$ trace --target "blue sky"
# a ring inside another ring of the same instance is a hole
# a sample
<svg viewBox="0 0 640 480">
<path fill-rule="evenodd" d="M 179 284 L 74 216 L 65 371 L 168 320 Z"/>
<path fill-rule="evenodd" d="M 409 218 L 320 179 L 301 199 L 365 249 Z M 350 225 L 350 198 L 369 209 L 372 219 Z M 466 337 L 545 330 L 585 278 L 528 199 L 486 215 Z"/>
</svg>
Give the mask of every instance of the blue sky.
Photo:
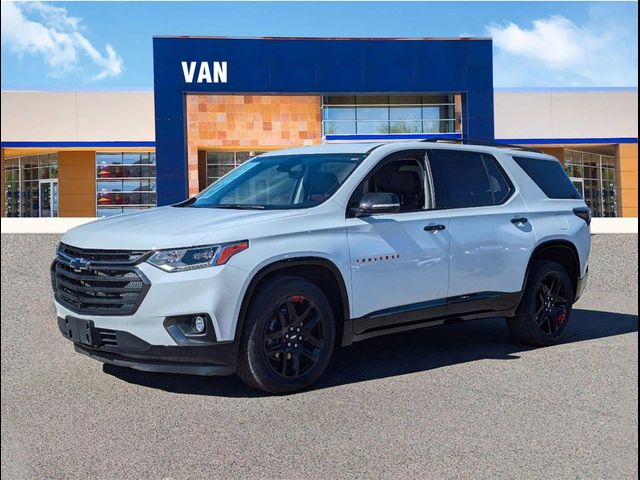
<svg viewBox="0 0 640 480">
<path fill-rule="evenodd" d="M 2 39 L 1 89 L 74 90 L 152 90 L 152 36 L 157 35 L 421 37 L 490 36 L 494 38 L 494 67 L 495 85 L 499 87 L 637 87 L 638 45 L 637 2 L 409 2 L 232 2 L 6 2 L 2 1 Z"/>
</svg>

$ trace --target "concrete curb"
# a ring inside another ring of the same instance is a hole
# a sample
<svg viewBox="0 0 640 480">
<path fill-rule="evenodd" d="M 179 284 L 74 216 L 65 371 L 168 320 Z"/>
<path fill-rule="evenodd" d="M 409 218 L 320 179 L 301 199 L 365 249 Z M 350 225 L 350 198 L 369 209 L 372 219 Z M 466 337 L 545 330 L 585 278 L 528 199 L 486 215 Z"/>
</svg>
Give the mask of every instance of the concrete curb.
<svg viewBox="0 0 640 480">
<path fill-rule="evenodd" d="M 96 220 L 96 218 L 0 218 L 2 234 L 62 234 L 75 227 Z"/>
<path fill-rule="evenodd" d="M 62 234 L 74 227 L 96 220 L 95 218 L 1 218 L 1 230 L 2 234 Z M 594 218 L 592 224 L 592 234 L 638 234 L 638 218 Z"/>
<path fill-rule="evenodd" d="M 591 226 L 592 234 L 638 234 L 638 217 L 634 218 L 593 218 Z"/>
</svg>

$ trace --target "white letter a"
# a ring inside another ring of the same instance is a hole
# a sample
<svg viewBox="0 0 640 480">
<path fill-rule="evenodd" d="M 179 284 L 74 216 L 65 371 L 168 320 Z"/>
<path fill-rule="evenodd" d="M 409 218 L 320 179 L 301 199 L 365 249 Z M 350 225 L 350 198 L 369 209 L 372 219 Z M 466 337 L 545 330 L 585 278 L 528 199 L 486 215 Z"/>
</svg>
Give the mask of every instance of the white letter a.
<svg viewBox="0 0 640 480">
<path fill-rule="evenodd" d="M 201 83 L 204 81 L 207 83 L 212 83 L 211 71 L 207 62 L 201 62 L 200 66 L 199 75 L 198 73 L 197 83 Z"/>
</svg>

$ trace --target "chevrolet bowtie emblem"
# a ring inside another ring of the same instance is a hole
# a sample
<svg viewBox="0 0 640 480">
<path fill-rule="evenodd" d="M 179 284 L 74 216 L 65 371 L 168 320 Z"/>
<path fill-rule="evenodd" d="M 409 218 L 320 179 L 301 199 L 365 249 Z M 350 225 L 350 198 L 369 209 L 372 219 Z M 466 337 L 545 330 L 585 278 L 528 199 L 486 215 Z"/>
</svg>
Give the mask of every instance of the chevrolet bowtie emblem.
<svg viewBox="0 0 640 480">
<path fill-rule="evenodd" d="M 77 272 L 81 272 L 81 271 L 89 269 L 90 265 L 91 265 L 90 261 L 87 260 L 83 258 L 74 258 L 69 261 L 70 266 Z"/>
</svg>

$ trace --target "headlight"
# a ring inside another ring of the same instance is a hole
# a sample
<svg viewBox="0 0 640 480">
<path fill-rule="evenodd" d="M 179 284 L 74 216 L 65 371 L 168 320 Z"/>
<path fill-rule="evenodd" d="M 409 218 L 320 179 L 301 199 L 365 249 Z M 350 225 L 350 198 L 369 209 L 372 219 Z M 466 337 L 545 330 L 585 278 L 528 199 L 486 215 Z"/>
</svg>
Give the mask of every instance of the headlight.
<svg viewBox="0 0 640 480">
<path fill-rule="evenodd" d="M 155 251 L 149 258 L 147 262 L 163 270 L 170 272 L 176 272 L 203 268 L 225 264 L 232 256 L 248 248 L 248 241 L 242 241 L 227 244 L 193 247 L 182 249 L 171 249 Z"/>
</svg>

